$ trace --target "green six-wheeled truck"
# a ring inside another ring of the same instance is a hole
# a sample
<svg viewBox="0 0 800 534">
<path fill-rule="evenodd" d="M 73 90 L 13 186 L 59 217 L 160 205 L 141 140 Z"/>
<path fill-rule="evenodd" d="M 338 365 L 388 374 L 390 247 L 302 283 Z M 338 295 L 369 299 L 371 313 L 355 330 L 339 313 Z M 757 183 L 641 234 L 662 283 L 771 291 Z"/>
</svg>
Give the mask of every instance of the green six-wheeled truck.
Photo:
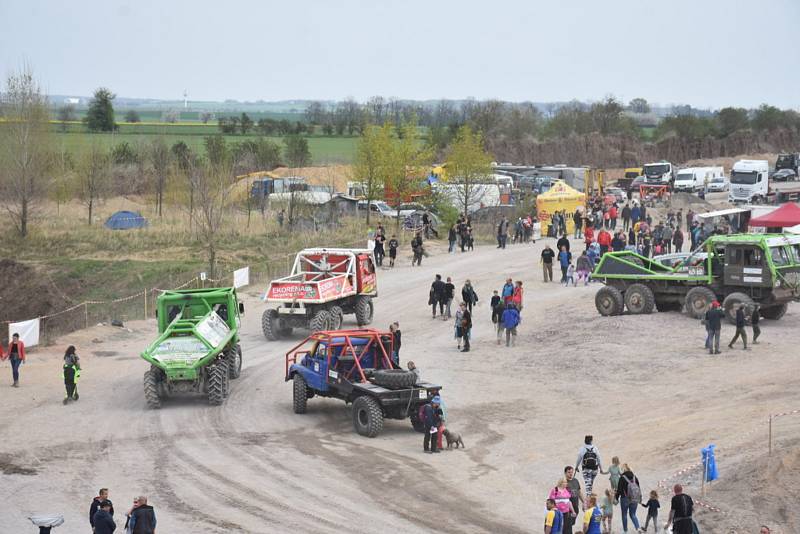
<svg viewBox="0 0 800 534">
<path fill-rule="evenodd" d="M 662 311 L 684 309 L 692 318 L 701 318 L 713 300 L 721 302 L 728 320 L 734 323 L 736 306 L 742 304 L 751 311 L 758 302 L 762 317 L 778 320 L 786 313 L 789 302 L 800 300 L 800 235 L 785 234 L 712 235 L 693 253 L 673 267 L 667 267 L 656 261 L 629 251 L 605 253 L 592 272 L 592 278 L 606 284 L 596 293 L 595 304 L 601 315 L 620 315 L 626 309 L 633 314 L 651 313 L 655 309 Z"/>
<path fill-rule="evenodd" d="M 205 394 L 212 405 L 221 405 L 229 393 L 229 380 L 240 376 L 242 365 L 242 354 L 239 342 L 240 314 L 244 313 L 244 306 L 238 299 L 234 288 L 210 288 L 208 289 L 167 291 L 158 297 L 156 310 L 159 336 L 140 356 L 150 363 L 150 369 L 144 373 L 144 392 L 148 407 L 159 408 L 163 399 L 175 394 L 186 393 Z"/>
</svg>

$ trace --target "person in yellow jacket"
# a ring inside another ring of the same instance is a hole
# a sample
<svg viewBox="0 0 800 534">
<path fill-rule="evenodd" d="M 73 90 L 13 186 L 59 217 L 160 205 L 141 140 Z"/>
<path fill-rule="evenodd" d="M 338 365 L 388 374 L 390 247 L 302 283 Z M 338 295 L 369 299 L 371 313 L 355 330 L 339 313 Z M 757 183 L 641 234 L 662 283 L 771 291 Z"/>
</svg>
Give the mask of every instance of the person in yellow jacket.
<svg viewBox="0 0 800 534">
<path fill-rule="evenodd" d="M 65 383 L 66 393 L 63 403 L 65 405 L 71 400 L 77 401 L 79 397 L 77 388 L 77 384 L 81 370 L 78 356 L 75 347 L 71 345 L 65 351 L 62 374 Z"/>
</svg>

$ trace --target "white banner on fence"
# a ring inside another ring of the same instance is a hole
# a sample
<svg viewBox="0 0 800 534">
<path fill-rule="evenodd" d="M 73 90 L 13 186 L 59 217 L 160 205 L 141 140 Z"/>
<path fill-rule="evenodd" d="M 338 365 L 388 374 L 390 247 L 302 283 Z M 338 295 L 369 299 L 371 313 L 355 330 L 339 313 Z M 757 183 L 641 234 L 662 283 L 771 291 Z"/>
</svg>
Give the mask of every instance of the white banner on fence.
<svg viewBox="0 0 800 534">
<path fill-rule="evenodd" d="M 9 333 L 8 338 L 10 342 L 13 333 L 18 333 L 22 342 L 28 347 L 37 346 L 39 342 L 40 321 L 39 318 L 15 323 L 9 323 Z"/>
<path fill-rule="evenodd" d="M 243 287 L 249 285 L 249 266 L 241 269 L 235 270 L 233 274 L 233 284 L 235 288 Z"/>
</svg>

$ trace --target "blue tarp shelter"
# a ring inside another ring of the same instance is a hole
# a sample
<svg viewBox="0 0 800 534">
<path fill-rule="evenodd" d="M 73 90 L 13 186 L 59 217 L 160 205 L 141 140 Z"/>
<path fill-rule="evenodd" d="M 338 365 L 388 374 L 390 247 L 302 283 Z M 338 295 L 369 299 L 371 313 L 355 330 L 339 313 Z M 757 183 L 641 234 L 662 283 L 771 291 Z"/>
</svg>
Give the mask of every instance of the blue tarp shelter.
<svg viewBox="0 0 800 534">
<path fill-rule="evenodd" d="M 127 211 L 123 210 L 115 213 L 110 216 L 105 223 L 105 227 L 114 230 L 123 230 L 147 227 L 147 220 L 138 212 Z"/>
</svg>

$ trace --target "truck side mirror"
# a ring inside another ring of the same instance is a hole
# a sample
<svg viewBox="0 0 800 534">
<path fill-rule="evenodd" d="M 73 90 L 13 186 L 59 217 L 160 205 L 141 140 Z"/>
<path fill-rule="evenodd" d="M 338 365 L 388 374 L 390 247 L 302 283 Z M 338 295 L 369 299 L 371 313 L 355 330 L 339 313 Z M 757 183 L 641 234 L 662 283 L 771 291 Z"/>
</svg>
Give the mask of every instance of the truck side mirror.
<svg viewBox="0 0 800 534">
<path fill-rule="evenodd" d="M 238 303 L 239 308 L 239 312 L 240 314 L 244 314 L 245 313 L 245 309 L 243 301 Z"/>
</svg>

